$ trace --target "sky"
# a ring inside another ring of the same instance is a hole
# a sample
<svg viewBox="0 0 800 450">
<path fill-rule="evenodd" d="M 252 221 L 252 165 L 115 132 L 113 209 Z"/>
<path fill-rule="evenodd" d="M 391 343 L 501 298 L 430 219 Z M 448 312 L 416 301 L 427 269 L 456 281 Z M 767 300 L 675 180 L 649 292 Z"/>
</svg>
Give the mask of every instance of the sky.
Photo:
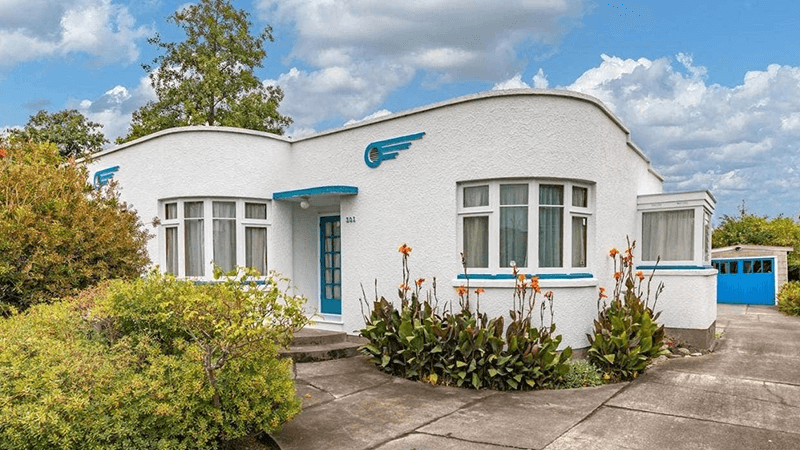
<svg viewBox="0 0 800 450">
<path fill-rule="evenodd" d="M 275 40 L 267 45 L 268 57 L 256 74 L 267 84 L 278 84 L 286 94 L 279 111 L 295 120 L 285 134 L 299 136 L 476 92 L 523 87 L 580 91 L 600 99 L 626 124 L 635 143 L 651 158 L 653 166 L 665 177 L 665 192 L 709 189 L 718 200 L 715 223 L 723 215 L 736 215 L 743 202 L 748 212 L 764 215 L 797 217 L 800 213 L 800 36 L 800 1 L 724 1 L 460 0 L 232 0 L 235 6 L 249 11 L 255 30 L 271 25 Z M 188 2 L 161 0 L 0 0 L 0 129 L 23 126 L 38 110 L 76 109 L 99 124 L 110 141 L 127 132 L 132 111 L 156 98 L 142 65 L 160 54 L 146 39 L 158 32 L 166 41 L 181 41 L 184 35 L 165 18 Z"/>
</svg>

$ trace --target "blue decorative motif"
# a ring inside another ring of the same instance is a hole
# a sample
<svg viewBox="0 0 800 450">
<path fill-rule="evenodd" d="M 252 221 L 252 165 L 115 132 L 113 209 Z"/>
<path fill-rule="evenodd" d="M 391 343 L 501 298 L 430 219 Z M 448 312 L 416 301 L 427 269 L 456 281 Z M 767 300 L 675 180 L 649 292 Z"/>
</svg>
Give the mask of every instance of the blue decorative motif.
<svg viewBox="0 0 800 450">
<path fill-rule="evenodd" d="M 378 167 L 382 161 L 396 158 L 398 151 L 408 149 L 411 145 L 411 141 L 420 139 L 424 136 L 424 132 L 417 133 L 385 140 L 373 142 L 367 145 L 364 152 L 364 159 L 367 166 L 374 169 Z"/>
<path fill-rule="evenodd" d="M 107 184 L 111 180 L 113 179 L 114 173 L 119 170 L 119 166 L 115 166 L 98 171 L 94 174 L 93 181 L 94 188 L 98 188 Z"/>
</svg>

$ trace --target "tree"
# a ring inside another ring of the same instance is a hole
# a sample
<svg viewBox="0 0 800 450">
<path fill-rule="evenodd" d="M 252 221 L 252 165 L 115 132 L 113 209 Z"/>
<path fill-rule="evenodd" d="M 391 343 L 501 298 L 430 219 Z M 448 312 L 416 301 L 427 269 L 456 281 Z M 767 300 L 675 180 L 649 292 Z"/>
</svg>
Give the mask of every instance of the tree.
<svg viewBox="0 0 800 450">
<path fill-rule="evenodd" d="M 231 126 L 282 134 L 285 127 L 291 124 L 291 118 L 278 114 L 278 106 L 283 97 L 283 91 L 277 86 L 265 86 L 254 73 L 254 69 L 261 66 L 267 54 L 263 46 L 267 40 L 273 41 L 271 27 L 267 27 L 255 36 L 250 33 L 251 24 L 247 11 L 234 9 L 229 0 L 202 0 L 197 4 L 180 9 L 166 19 L 184 29 L 186 39 L 182 42 L 165 42 L 157 35 L 149 39 L 150 43 L 164 50 L 164 54 L 154 59 L 155 66 L 144 65 L 159 101 L 150 102 L 133 113 L 131 126 L 128 135 L 118 139 L 117 143 L 126 142 L 171 127 L 194 125 L 208 125 Z"/>
<path fill-rule="evenodd" d="M 21 310 L 33 304 L 49 302 L 108 278 L 137 278 L 149 262 L 146 245 L 149 235 L 141 226 L 136 214 L 120 202 L 112 184 L 95 191 L 87 182 L 88 170 L 72 161 L 65 164 L 54 144 L 18 140 L 12 137 L 9 143 L 0 142 L 0 247 L 0 313 L 7 313 L 10 306 Z"/>
<path fill-rule="evenodd" d="M 713 247 L 717 248 L 745 244 L 793 247 L 796 251 L 800 246 L 800 223 L 791 218 L 782 216 L 771 219 L 767 217 L 748 213 L 743 204 L 739 209 L 739 216 L 723 215 L 721 224 L 714 229 L 712 236 Z M 789 279 L 800 279 L 800 253 L 793 251 L 788 254 L 788 261 Z"/>
<path fill-rule="evenodd" d="M 90 121 L 75 109 L 56 112 L 51 114 L 44 110 L 40 110 L 36 115 L 30 116 L 28 123 L 20 130 L 10 130 L 10 134 L 24 140 L 28 140 L 41 143 L 48 142 L 56 145 L 62 158 L 78 157 L 101 151 L 104 144 L 109 142 L 100 129 L 104 126 Z"/>
</svg>

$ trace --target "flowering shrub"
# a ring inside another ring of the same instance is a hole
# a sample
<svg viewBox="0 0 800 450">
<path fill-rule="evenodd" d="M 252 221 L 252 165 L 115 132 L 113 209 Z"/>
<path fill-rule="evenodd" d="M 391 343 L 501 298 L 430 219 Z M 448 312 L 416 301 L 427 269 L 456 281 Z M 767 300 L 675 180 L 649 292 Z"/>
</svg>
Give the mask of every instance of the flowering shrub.
<svg viewBox="0 0 800 450">
<path fill-rule="evenodd" d="M 263 287 L 247 281 L 252 272 L 239 279 L 201 285 L 154 273 L 141 280 L 107 282 L 64 302 L 37 306 L 0 322 L 0 428 L 0 449 L 118 449 L 141 448 L 178 449 L 210 449 L 234 439 L 261 431 L 272 432 L 299 412 L 300 402 L 296 400 L 290 360 L 278 359 L 278 350 L 306 320 L 301 308 L 304 299 L 288 295 L 277 287 L 280 280 L 270 278 Z"/>
<path fill-rule="evenodd" d="M 610 302 L 606 303 L 607 294 L 605 288 L 600 287 L 597 301 L 598 319 L 594 321 L 594 334 L 587 334 L 591 347 L 588 352 L 589 360 L 602 370 L 606 379 L 615 380 L 627 380 L 635 378 L 645 369 L 651 359 L 665 353 L 662 349 L 664 342 L 664 327 L 655 322 L 661 313 L 654 313 L 658 298 L 664 287 L 660 282 L 654 292 L 653 306 L 649 305 L 653 272 L 647 280 L 646 289 L 643 281 L 647 278 L 641 271 L 634 272 L 633 250 L 635 241 L 622 254 L 616 249 L 610 250 L 610 257 L 614 259 L 614 277 L 615 283 Z"/>
<path fill-rule="evenodd" d="M 800 316 L 800 282 L 796 281 L 790 281 L 781 286 L 777 296 L 778 302 L 778 309 L 787 315 Z"/>
<path fill-rule="evenodd" d="M 432 290 L 422 299 L 421 288 L 426 279 L 415 280 L 413 291 L 410 285 L 408 262 L 411 248 L 404 244 L 399 249 L 403 259 L 403 281 L 399 287 L 400 308 L 382 297 L 373 302 L 369 316 L 364 315 L 365 325 L 360 334 L 371 342 L 361 347 L 384 372 L 401 377 L 437 384 L 461 386 L 477 389 L 518 390 L 555 387 L 569 370 L 568 360 L 573 352 L 570 347 L 557 351 L 562 339 L 561 335 L 555 335 L 556 326 L 553 322 L 553 293 L 549 290 L 537 304 L 537 299 L 541 292 L 536 278 L 527 278 L 514 271 L 517 278 L 509 324 L 505 327 L 503 317 L 489 319 L 486 313 L 480 313 L 480 294 L 484 292 L 483 288 L 474 289 L 476 311 L 472 312 L 470 306 L 470 290 L 467 285 L 456 288 L 459 312 L 455 312 L 453 303 L 441 305 L 441 312 L 436 290 L 436 279 L 432 280 Z M 532 326 L 532 315 L 538 309 L 540 313 L 540 327 Z M 550 325 L 545 325 L 545 314 L 550 309 Z"/>
<path fill-rule="evenodd" d="M 71 295 L 75 292 L 109 278 L 135 278 L 141 276 L 148 261 L 146 243 L 150 235 L 142 228 L 136 213 L 120 202 L 112 184 L 96 190 L 87 184 L 87 169 L 71 160 L 65 164 L 54 145 L 25 142 L 4 142 L 0 138 L 0 146 L 7 145 L 0 152 L 0 262 L 0 312 L 9 313 L 10 309 L 24 309 L 30 305 Z"/>
</svg>

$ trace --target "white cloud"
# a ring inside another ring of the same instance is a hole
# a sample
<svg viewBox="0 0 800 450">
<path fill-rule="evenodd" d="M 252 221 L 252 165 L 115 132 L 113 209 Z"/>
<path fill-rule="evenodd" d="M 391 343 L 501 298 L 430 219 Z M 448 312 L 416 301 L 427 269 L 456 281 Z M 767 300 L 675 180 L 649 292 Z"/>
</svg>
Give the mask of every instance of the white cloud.
<svg viewBox="0 0 800 450">
<path fill-rule="evenodd" d="M 495 84 L 492 88 L 492 90 L 503 90 L 512 89 L 531 88 L 531 85 L 523 81 L 521 74 L 517 74 L 509 79 Z M 532 87 L 536 89 L 547 89 L 549 85 L 548 80 L 542 68 L 539 68 L 537 73 L 532 78 Z"/>
<path fill-rule="evenodd" d="M 92 55 L 98 63 L 124 62 L 129 63 L 138 60 L 139 52 L 135 42 L 153 33 L 150 28 L 136 25 L 133 17 L 126 6 L 115 4 L 108 0 L 6 0 L 0 3 L 0 67 L 10 68 L 22 62 L 35 60 L 43 57 L 62 56 L 74 53 L 86 53 Z"/>
<path fill-rule="evenodd" d="M 345 126 L 354 124 L 386 116 L 392 114 L 392 112 L 386 109 L 382 109 L 359 119 L 353 119 L 349 120 L 344 124 Z"/>
<path fill-rule="evenodd" d="M 157 100 L 157 96 L 152 88 L 148 76 L 143 76 L 139 81 L 138 85 L 131 89 L 120 85 L 114 86 L 99 97 L 93 100 L 85 99 L 71 101 L 66 107 L 75 108 L 90 120 L 104 125 L 102 131 L 112 144 L 117 137 L 127 134 L 131 119 L 132 112 L 148 102 Z"/>
<path fill-rule="evenodd" d="M 701 66 L 696 66 L 691 56 L 679 53 L 673 61 L 667 58 L 652 60 L 641 58 L 635 60 L 603 55 L 601 64 L 587 71 L 566 88 L 595 96 L 611 108 L 631 130 L 633 138 L 653 160 L 653 164 L 666 177 L 666 190 L 711 189 L 719 201 L 719 210 L 723 213 L 733 213 L 743 198 L 750 209 L 774 215 L 780 213 L 795 215 L 800 211 L 800 171 L 796 170 L 800 161 L 798 135 L 800 130 L 800 67 L 771 65 L 764 70 L 747 72 L 741 84 L 731 87 L 707 83 L 707 70 Z"/>
<path fill-rule="evenodd" d="M 524 63 L 517 50 L 524 46 L 534 58 L 550 56 L 557 48 L 559 40 L 575 26 L 585 12 L 585 0 L 510 0 L 500 3 L 489 0 L 474 0 L 466 8 L 463 2 L 452 0 L 411 0 L 400 2 L 387 2 L 383 0 L 361 0 L 357 2 L 336 2 L 328 0 L 258 0 L 256 7 L 264 19 L 293 26 L 297 38 L 288 61 L 301 60 L 306 70 L 293 69 L 275 80 L 287 93 L 281 109 L 297 120 L 300 127 L 335 118 L 343 120 L 358 118 L 380 107 L 390 93 L 420 75 L 422 87 L 433 87 L 455 80 L 500 80 L 522 70 Z M 326 102 L 318 102 L 321 96 L 326 98 Z M 540 86 L 543 78 L 537 78 Z"/>
</svg>

